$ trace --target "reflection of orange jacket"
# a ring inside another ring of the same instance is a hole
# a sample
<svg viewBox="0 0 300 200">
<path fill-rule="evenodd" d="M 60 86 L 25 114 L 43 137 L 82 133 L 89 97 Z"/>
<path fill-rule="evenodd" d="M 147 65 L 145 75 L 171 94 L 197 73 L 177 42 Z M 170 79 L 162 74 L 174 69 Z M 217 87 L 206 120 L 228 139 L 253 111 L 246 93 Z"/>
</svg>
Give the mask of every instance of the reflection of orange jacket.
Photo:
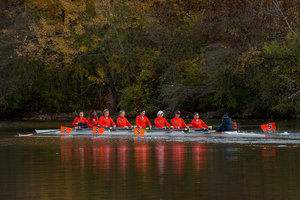
<svg viewBox="0 0 300 200">
<path fill-rule="evenodd" d="M 163 116 L 162 118 L 157 117 L 154 122 L 155 123 L 155 127 L 157 128 L 161 128 L 165 127 L 166 124 L 168 127 L 172 127 L 171 126 L 166 120 Z"/>
<path fill-rule="evenodd" d="M 201 119 L 196 119 L 198 120 L 194 119 L 193 118 L 192 123 L 193 128 L 198 128 L 202 129 L 204 125 L 205 128 L 209 128 L 208 127 Z"/>
<path fill-rule="evenodd" d="M 111 118 L 110 117 L 102 116 L 101 116 L 98 122 L 99 125 L 103 127 L 104 126 L 110 127 L 111 126 L 115 126 L 115 124 Z"/>
<path fill-rule="evenodd" d="M 123 127 L 127 126 L 131 127 L 132 126 L 128 121 L 126 117 L 119 117 L 117 120 L 118 127 Z"/>
<path fill-rule="evenodd" d="M 174 128 L 174 129 L 178 129 L 187 127 L 187 126 L 182 118 L 178 118 L 174 117 L 175 118 L 171 119 L 171 122 Z"/>
<path fill-rule="evenodd" d="M 98 122 L 98 118 L 92 118 L 94 117 L 90 118 L 89 117 L 87 124 L 89 127 L 97 126 Z"/>
<path fill-rule="evenodd" d="M 151 125 L 147 117 L 145 116 L 141 117 L 143 116 L 139 115 L 136 117 L 136 124 L 139 128 L 140 126 L 144 128 L 146 127 L 146 124 L 148 124 L 148 126 L 152 126 Z"/>
<path fill-rule="evenodd" d="M 87 121 L 83 116 L 82 120 L 80 117 L 76 117 L 73 122 L 72 125 L 73 126 L 77 126 L 78 124 L 78 123 L 82 122 L 83 124 L 87 124 Z"/>
</svg>

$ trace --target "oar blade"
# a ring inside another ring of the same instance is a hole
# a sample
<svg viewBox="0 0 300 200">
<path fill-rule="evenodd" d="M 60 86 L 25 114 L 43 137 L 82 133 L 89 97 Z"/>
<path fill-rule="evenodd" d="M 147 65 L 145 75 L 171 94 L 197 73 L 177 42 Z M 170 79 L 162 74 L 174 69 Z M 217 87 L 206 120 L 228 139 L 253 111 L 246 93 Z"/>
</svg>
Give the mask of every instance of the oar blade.
<svg viewBox="0 0 300 200">
<path fill-rule="evenodd" d="M 92 135 L 93 134 L 103 134 L 105 130 L 104 128 L 97 127 L 93 127 Z"/>
<path fill-rule="evenodd" d="M 267 131 L 272 130 L 276 130 L 275 122 L 271 122 L 273 123 L 269 123 L 261 125 L 262 130 Z"/>
<path fill-rule="evenodd" d="M 238 129 L 237 124 L 238 123 L 234 122 L 234 129 L 237 130 Z"/>
<path fill-rule="evenodd" d="M 72 128 L 67 127 L 63 126 L 61 126 L 61 130 L 60 133 L 67 134 L 71 133 L 72 129 Z"/>
<path fill-rule="evenodd" d="M 138 128 L 134 128 L 134 135 L 144 135 L 145 134 L 146 130 Z"/>
</svg>

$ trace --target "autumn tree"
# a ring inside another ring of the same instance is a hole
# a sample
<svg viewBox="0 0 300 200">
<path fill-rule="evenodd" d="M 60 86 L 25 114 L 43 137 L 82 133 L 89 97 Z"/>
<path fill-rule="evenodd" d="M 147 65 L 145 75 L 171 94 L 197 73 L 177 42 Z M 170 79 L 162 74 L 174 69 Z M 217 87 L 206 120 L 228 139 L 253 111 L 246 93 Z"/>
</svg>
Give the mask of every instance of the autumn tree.
<svg viewBox="0 0 300 200">
<path fill-rule="evenodd" d="M 190 0 L 186 1 L 160 0 L 145 1 L 129 0 L 26 0 L 22 5 L 22 16 L 29 28 L 22 31 L 22 35 L 12 34 L 8 27 L 14 26 L 3 26 L 1 38 L 12 38 L 20 44 L 10 48 L 19 53 L 11 55 L 18 60 L 17 68 L 11 71 L 14 77 L 20 77 L 20 84 L 28 77 L 26 90 L 16 87 L 15 91 L 22 93 L 18 99 L 20 103 L 15 106 L 23 104 L 23 108 L 44 112 L 47 110 L 57 112 L 87 108 L 103 109 L 108 107 L 115 112 L 118 108 L 135 111 L 143 107 L 154 113 L 158 110 L 162 109 L 171 114 L 175 109 L 185 110 L 187 114 L 196 111 L 207 112 L 220 110 L 235 113 L 243 113 L 235 116 L 252 117 L 277 113 L 285 117 L 291 111 L 297 116 L 297 86 L 297 48 L 299 25 L 299 6 L 297 2 L 289 0 L 280 1 L 276 0 L 259 1 L 255 0 L 212 1 L 206 0 Z M 1 88 L 5 97 L 7 103 L 9 91 Z M 12 19 L 9 12 L 3 11 L 7 19 Z M 285 96 L 290 96 L 294 100 L 289 102 Z M 290 92 L 284 92 L 292 85 Z M 15 61 L 8 59 L 11 64 Z M 19 85 L 11 83 L 6 88 L 12 85 Z"/>
</svg>

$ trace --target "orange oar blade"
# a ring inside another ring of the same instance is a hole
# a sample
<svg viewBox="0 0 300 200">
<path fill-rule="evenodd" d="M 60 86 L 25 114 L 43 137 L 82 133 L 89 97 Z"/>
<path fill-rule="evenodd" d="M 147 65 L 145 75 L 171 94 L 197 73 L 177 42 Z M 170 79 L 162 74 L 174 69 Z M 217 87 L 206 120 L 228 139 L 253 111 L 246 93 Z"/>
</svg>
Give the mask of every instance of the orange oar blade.
<svg viewBox="0 0 300 200">
<path fill-rule="evenodd" d="M 67 127 L 63 126 L 61 126 L 61 130 L 60 133 L 66 134 L 71 133 L 72 129 L 72 128 Z"/>
<path fill-rule="evenodd" d="M 103 134 L 105 129 L 103 128 L 97 127 L 93 127 L 92 135 L 93 134 Z"/>
<path fill-rule="evenodd" d="M 261 125 L 262 130 L 266 131 L 271 130 L 276 130 L 275 122 L 271 123 Z"/>
<path fill-rule="evenodd" d="M 234 122 L 234 129 L 237 130 L 238 129 L 237 124 L 238 123 Z"/>
<path fill-rule="evenodd" d="M 136 128 L 134 130 L 134 135 L 144 135 L 146 131 L 144 129 Z"/>
</svg>

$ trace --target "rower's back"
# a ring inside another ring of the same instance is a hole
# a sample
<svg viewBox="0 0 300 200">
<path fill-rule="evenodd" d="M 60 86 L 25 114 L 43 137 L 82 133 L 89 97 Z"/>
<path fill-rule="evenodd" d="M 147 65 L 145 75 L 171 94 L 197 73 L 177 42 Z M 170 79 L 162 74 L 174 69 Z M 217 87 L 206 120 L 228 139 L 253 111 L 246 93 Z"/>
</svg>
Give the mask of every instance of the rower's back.
<svg viewBox="0 0 300 200">
<path fill-rule="evenodd" d="M 223 118 L 223 121 L 221 125 L 216 131 L 216 132 L 231 131 L 235 131 L 234 125 L 233 121 L 229 118 Z"/>
</svg>

